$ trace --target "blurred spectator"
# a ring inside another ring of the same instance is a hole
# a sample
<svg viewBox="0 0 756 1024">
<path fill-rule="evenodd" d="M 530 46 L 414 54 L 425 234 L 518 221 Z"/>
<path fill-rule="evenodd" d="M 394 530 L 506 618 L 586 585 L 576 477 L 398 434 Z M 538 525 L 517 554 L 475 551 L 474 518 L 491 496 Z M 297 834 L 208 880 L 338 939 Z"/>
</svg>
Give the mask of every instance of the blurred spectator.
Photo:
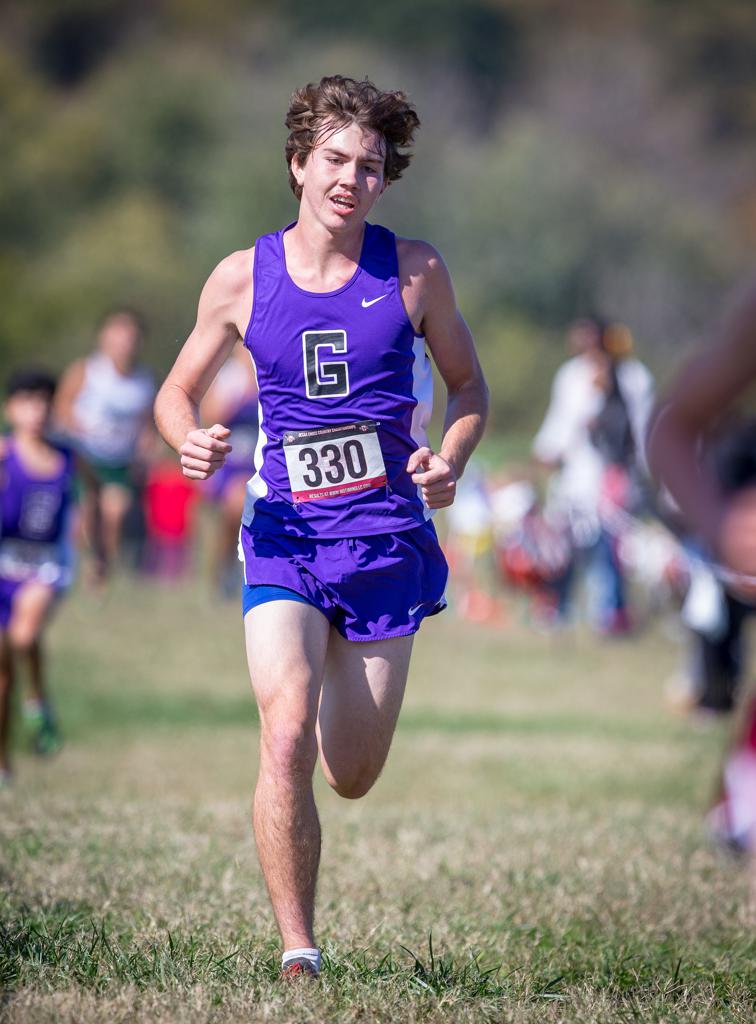
<svg viewBox="0 0 756 1024">
<path fill-rule="evenodd" d="M 102 545 L 95 569 L 95 578 L 100 581 L 115 563 L 119 555 L 124 521 L 134 497 L 135 481 L 133 471 L 151 416 L 155 387 L 151 373 L 137 362 L 144 331 L 141 317 L 131 309 L 117 308 L 106 315 L 97 332 L 97 350 L 88 357 L 74 362 L 62 377 L 55 404 L 55 414 L 58 425 L 70 438 L 91 468 L 93 484 L 87 491 L 85 502 L 85 526 L 90 538 L 101 536 Z"/>
<path fill-rule="evenodd" d="M 444 551 L 449 564 L 453 607 L 460 616 L 470 621 L 500 623 L 504 621 L 504 608 L 495 593 L 493 518 L 487 482 L 480 467 L 473 461 L 468 465 L 465 475 L 458 482 L 455 503 L 446 510 L 445 517 L 447 529 Z"/>
<path fill-rule="evenodd" d="M 572 545 L 566 531 L 548 520 L 539 502 L 535 486 L 526 479 L 513 479 L 499 483 L 492 493 L 492 503 L 498 567 L 505 580 L 511 585 L 527 594 L 530 599 L 530 610 L 537 625 L 549 628 L 563 625 L 563 618 L 560 612 L 562 601 L 562 589 L 567 579 L 572 557 Z"/>
<path fill-rule="evenodd" d="M 607 634 L 626 632 L 629 624 L 625 583 L 618 544 L 630 515 L 638 512 L 642 504 L 643 440 L 653 401 L 654 381 L 646 367 L 632 356 L 632 338 L 626 327 L 592 318 L 575 322 L 568 335 L 573 357 L 558 370 L 553 383 L 550 404 L 532 447 L 536 459 L 553 472 L 548 486 L 547 518 L 569 532 L 574 548 L 573 564 L 560 585 L 559 615 L 568 618 L 576 570 L 584 563 L 588 574 L 591 619 L 596 628 Z"/>
<path fill-rule="evenodd" d="M 35 729 L 35 751 L 40 754 L 54 753 L 60 745 L 60 738 L 47 687 L 41 643 L 42 634 L 54 605 L 72 580 L 71 518 L 74 469 L 73 453 L 48 442 L 46 433 L 55 387 L 55 380 L 44 371 L 28 369 L 15 372 L 8 383 L 4 414 L 11 433 L 0 441 L 0 788 L 11 781 L 9 753 L 13 691 L 19 662 L 27 663 L 32 697 L 25 710 Z"/>
<path fill-rule="evenodd" d="M 239 342 L 235 346 L 231 356 L 223 365 L 202 401 L 201 412 L 203 422 L 226 424 L 231 431 L 228 441 L 232 446 L 232 450 L 221 469 L 212 476 L 203 488 L 204 493 L 217 507 L 219 512 L 213 563 L 213 573 L 217 587 L 224 595 L 237 597 L 242 581 L 241 569 L 237 555 L 237 545 L 248 480 L 254 473 L 254 455 L 258 437 L 258 389 L 253 363 L 243 344 Z"/>
</svg>

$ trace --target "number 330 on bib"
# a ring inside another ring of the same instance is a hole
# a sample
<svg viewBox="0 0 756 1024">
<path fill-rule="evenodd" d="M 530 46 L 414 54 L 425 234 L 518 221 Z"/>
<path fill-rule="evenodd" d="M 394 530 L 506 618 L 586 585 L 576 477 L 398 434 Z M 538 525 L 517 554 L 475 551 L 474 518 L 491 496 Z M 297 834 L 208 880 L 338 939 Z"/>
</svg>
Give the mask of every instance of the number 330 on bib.
<svg viewBox="0 0 756 1024">
<path fill-rule="evenodd" d="M 283 443 L 289 479 L 294 502 L 313 501 L 350 494 L 385 486 L 387 478 L 375 421 L 365 421 L 340 426 L 285 432 Z"/>
</svg>

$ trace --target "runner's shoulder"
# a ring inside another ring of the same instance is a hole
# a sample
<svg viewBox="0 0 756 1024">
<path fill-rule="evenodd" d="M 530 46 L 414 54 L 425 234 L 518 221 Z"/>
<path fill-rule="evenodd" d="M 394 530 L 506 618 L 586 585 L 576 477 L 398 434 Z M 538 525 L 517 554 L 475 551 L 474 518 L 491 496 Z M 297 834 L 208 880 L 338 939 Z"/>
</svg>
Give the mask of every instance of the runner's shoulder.
<svg viewBox="0 0 756 1024">
<path fill-rule="evenodd" d="M 252 278 L 254 255 L 254 247 L 246 249 L 235 251 L 219 262 L 211 273 L 205 286 L 206 291 L 213 294 L 217 299 L 226 301 L 233 300 L 248 293 L 252 286 Z"/>
<path fill-rule="evenodd" d="M 445 309 L 454 303 L 453 287 L 447 267 L 439 251 L 431 244 L 423 240 L 413 239 L 397 238 L 397 249 L 399 277 L 406 308 L 410 311 L 414 324 L 421 323 L 426 311 L 431 307 Z"/>
<path fill-rule="evenodd" d="M 445 265 L 442 257 L 438 250 L 430 243 L 423 240 L 406 238 L 397 236 L 396 240 L 398 261 L 401 275 L 414 277 L 418 276 L 427 277 L 435 276 Z"/>
</svg>

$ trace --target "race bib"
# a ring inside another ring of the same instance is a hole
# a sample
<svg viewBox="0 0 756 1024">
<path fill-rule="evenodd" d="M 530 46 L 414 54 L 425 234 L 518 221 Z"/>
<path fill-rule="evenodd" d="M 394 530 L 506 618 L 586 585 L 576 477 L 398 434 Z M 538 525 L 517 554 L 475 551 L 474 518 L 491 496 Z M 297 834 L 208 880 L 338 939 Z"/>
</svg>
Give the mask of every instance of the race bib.
<svg viewBox="0 0 756 1024">
<path fill-rule="evenodd" d="M 59 545 L 52 543 L 42 543 L 14 538 L 5 538 L 0 541 L 0 574 L 3 578 L 17 582 L 34 580 L 51 585 L 61 582 L 66 576 L 66 567 L 60 564 L 61 551 Z"/>
<path fill-rule="evenodd" d="M 385 486 L 387 478 L 375 421 L 364 421 L 345 425 L 284 433 L 283 442 L 286 464 L 294 502 L 313 501 L 350 494 Z"/>
</svg>

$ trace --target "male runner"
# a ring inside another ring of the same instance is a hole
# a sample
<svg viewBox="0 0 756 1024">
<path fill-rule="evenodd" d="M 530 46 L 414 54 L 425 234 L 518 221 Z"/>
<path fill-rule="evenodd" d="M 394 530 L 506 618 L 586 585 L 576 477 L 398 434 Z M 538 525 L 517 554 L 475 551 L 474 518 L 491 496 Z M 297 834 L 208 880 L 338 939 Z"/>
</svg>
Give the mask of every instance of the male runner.
<svg viewBox="0 0 756 1024">
<path fill-rule="evenodd" d="M 164 437 L 179 452 L 186 476 L 203 480 L 219 469 L 229 451 L 227 426 L 198 427 L 198 402 L 240 336 L 252 354 L 259 383 L 260 432 L 239 541 L 245 576 L 243 599 L 248 662 L 261 720 L 260 770 L 254 801 L 254 827 L 261 863 L 284 946 L 283 973 L 317 975 L 320 959 L 313 932 L 313 909 L 320 850 L 320 828 L 311 785 L 317 755 L 329 784 L 343 797 L 360 798 L 372 787 L 386 759 L 405 688 L 413 636 L 424 617 L 442 609 L 447 570 L 430 520 L 433 510 L 452 504 L 457 480 L 483 431 L 488 395 L 469 330 L 458 311 L 449 275 L 438 253 L 427 243 L 399 238 L 365 220 L 383 191 L 409 164 L 407 148 L 420 121 L 402 92 L 381 92 L 370 83 L 335 76 L 296 91 L 288 111 L 286 152 L 291 187 L 300 202 L 297 222 L 224 259 L 209 277 L 200 299 L 196 325 L 157 397 L 155 418 Z M 448 390 L 442 449 L 435 453 L 426 442 L 433 379 L 425 348 L 431 352 Z"/>
<path fill-rule="evenodd" d="M 85 359 L 76 360 L 64 373 L 56 395 L 54 412 L 58 427 L 66 433 L 88 469 L 84 511 L 87 533 L 97 557 L 92 579 L 99 583 L 115 566 L 119 555 L 124 522 L 133 500 L 135 483 L 133 476 L 138 449 L 143 443 L 155 392 L 153 376 L 138 360 L 144 332 L 143 318 L 135 311 L 127 308 L 115 308 L 104 317 L 98 328 L 96 350 Z"/>
</svg>

